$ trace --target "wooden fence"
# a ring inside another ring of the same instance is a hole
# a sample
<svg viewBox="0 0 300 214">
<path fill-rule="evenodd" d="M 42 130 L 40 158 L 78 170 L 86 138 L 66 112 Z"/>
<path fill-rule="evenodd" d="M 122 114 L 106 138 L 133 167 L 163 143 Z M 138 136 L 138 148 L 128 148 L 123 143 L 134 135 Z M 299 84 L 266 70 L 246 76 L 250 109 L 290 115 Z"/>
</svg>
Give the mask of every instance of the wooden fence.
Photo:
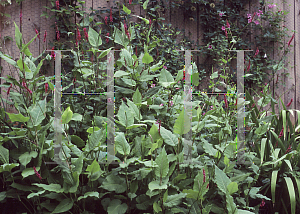
<svg viewBox="0 0 300 214">
<path fill-rule="evenodd" d="M 20 6 L 12 0 L 12 5 L 0 8 L 0 12 L 10 14 L 12 18 L 4 17 L 0 18 L 1 22 L 0 26 L 1 40 L 3 43 L 1 51 L 13 57 L 14 60 L 19 59 L 19 51 L 14 40 L 14 34 L 15 28 L 13 22 L 15 22 L 20 28 L 26 43 L 35 36 L 35 28 L 41 33 L 41 39 L 36 39 L 29 47 L 33 57 L 37 57 L 42 53 L 44 49 L 52 49 L 48 46 L 48 42 L 55 40 L 55 29 L 50 27 L 56 20 L 39 16 L 45 11 L 53 15 L 55 14 L 42 6 L 46 6 L 52 8 L 51 1 L 47 0 L 24 0 Z M 297 32 L 292 43 L 293 47 L 290 47 L 291 51 L 288 55 L 288 59 L 285 63 L 285 69 L 279 70 L 279 81 L 282 76 L 284 85 L 271 83 L 274 98 L 278 99 L 280 95 L 285 105 L 292 99 L 294 100 L 289 109 L 300 109 L 300 73 L 298 65 L 300 61 L 299 42 L 300 34 L 298 33 L 300 30 L 300 0 L 272 0 L 278 6 L 270 10 L 278 11 L 279 9 L 289 11 L 285 24 L 290 31 L 288 38 L 284 38 L 286 47 L 288 41 L 292 35 L 293 30 Z M 181 29 L 185 29 L 186 36 L 190 35 L 190 38 L 195 41 L 198 39 L 200 45 L 202 36 L 200 23 L 198 23 L 200 10 L 194 21 L 184 18 L 182 10 L 171 9 L 160 13 L 165 19 L 164 23 L 172 23 L 173 26 Z M 98 7 L 104 7 L 109 8 L 116 4 L 111 0 L 86 0 L 84 6 L 89 14 L 91 9 L 99 9 Z M 18 72 L 1 59 L 0 64 L 2 67 L 1 76 L 11 75 L 16 76 Z M 252 15 L 257 9 L 259 4 L 258 0 L 254 1 L 250 1 L 246 8 Z M 133 6 L 126 3 L 129 9 L 131 9 L 133 14 L 139 15 L 143 15 L 140 6 Z M 276 50 L 269 57 L 279 60 L 283 53 Z M 43 41 L 43 35 L 45 30 L 47 30 L 47 38 L 45 44 Z M 6 89 L 1 89 L 1 95 L 6 99 Z M 290 117 L 295 125 L 296 117 Z M 22 23 L 20 23 L 20 13 L 22 10 Z M 7 39 L 3 42 L 5 37 L 11 37 L 13 41 Z M 284 74 L 289 73 L 289 78 Z M 272 45 L 277 48 L 278 44 Z M 74 19 L 73 22 L 79 22 Z M 255 50 L 254 46 L 251 50 Z M 275 111 L 278 112 L 278 107 Z M 269 105 L 265 109 L 270 107 Z"/>
</svg>

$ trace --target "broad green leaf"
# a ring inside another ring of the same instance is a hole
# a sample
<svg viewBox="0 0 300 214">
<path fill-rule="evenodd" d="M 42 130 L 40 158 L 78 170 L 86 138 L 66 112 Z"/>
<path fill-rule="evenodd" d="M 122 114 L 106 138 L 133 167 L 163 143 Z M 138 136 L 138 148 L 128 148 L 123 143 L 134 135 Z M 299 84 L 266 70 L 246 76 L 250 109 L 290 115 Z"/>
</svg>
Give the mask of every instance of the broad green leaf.
<svg viewBox="0 0 300 214">
<path fill-rule="evenodd" d="M 60 203 L 55 209 L 52 213 L 63 213 L 69 210 L 73 207 L 73 201 L 69 198 L 67 198 L 62 201 Z"/>
<path fill-rule="evenodd" d="M 168 175 L 169 167 L 169 162 L 167 156 L 167 154 L 165 150 L 165 147 L 164 147 L 161 152 L 158 156 L 155 161 L 158 166 L 158 167 L 154 169 L 155 171 L 155 175 L 158 177 L 163 178 L 167 176 Z"/>
<path fill-rule="evenodd" d="M 167 199 L 164 204 L 164 206 L 169 208 L 174 207 L 180 204 L 181 204 L 181 200 L 188 194 L 185 193 L 181 193 L 177 194 L 169 195 Z"/>
<path fill-rule="evenodd" d="M 114 28 L 114 42 L 123 46 L 124 47 L 126 47 L 128 45 L 129 41 L 121 31 L 115 27 Z"/>
<path fill-rule="evenodd" d="M 171 145 L 169 146 L 174 146 L 178 144 L 178 138 L 170 131 L 161 126 L 160 128 L 160 132 L 161 136 L 166 144 Z"/>
<path fill-rule="evenodd" d="M 16 67 L 17 67 L 17 62 L 10 58 L 5 54 L 3 54 L 0 50 L 0 57 L 8 63 Z"/>
<path fill-rule="evenodd" d="M 173 132 L 178 134 L 180 135 L 187 134 L 191 129 L 191 125 L 189 116 L 187 115 L 185 110 L 183 109 L 180 113 L 177 119 L 176 120 L 174 125 Z"/>
<path fill-rule="evenodd" d="M 163 179 L 162 182 L 161 186 L 160 184 L 160 180 L 156 180 L 152 181 L 148 184 L 148 188 L 152 191 L 156 189 L 167 189 L 168 179 Z"/>
<path fill-rule="evenodd" d="M 150 134 L 153 141 L 153 143 L 160 138 L 160 135 L 159 135 L 157 126 L 153 123 L 153 124 L 149 132 L 149 134 Z"/>
<path fill-rule="evenodd" d="M 105 57 L 111 50 L 113 47 L 110 48 L 105 50 L 101 52 L 101 53 L 98 57 L 98 59 L 101 58 Z"/>
<path fill-rule="evenodd" d="M 103 129 L 99 129 L 101 130 L 95 131 L 89 136 L 88 143 L 86 144 L 85 151 L 88 152 L 89 152 L 96 148 L 96 147 L 100 146 L 102 137 L 103 137 L 104 134 L 105 136 L 105 130 Z"/>
<path fill-rule="evenodd" d="M 117 152 L 123 155 L 128 156 L 130 153 L 130 146 L 127 141 L 123 132 L 119 133 L 118 133 L 115 139 L 115 147 Z"/>
<path fill-rule="evenodd" d="M 127 49 L 122 49 L 121 53 L 122 59 L 124 59 L 126 61 L 126 65 L 128 66 L 132 66 L 133 64 L 133 60 L 130 53 Z"/>
<path fill-rule="evenodd" d="M 12 123 L 13 122 L 17 122 L 15 121 L 19 122 L 23 122 L 23 123 L 28 121 L 29 119 L 29 117 L 24 117 L 22 114 L 18 113 L 20 114 L 15 114 L 6 112 L 6 113 L 9 117 Z"/>
<path fill-rule="evenodd" d="M 226 195 L 226 205 L 228 213 L 233 214 L 238 214 L 237 208 L 235 203 L 234 202 L 233 197 L 231 195 L 227 194 Z"/>
<path fill-rule="evenodd" d="M 205 139 L 203 143 L 203 148 L 205 152 L 209 154 L 211 156 L 215 156 L 218 150 L 215 149 L 212 144 L 209 144 Z"/>
<path fill-rule="evenodd" d="M 231 182 L 227 187 L 229 194 L 231 195 L 236 192 L 238 191 L 238 184 L 235 182 Z"/>
<path fill-rule="evenodd" d="M 148 52 L 146 52 L 143 57 L 142 60 L 142 62 L 146 64 L 151 64 L 149 63 L 153 62 L 153 57 L 151 55 L 150 56 Z"/>
<path fill-rule="evenodd" d="M 129 85 L 127 86 L 132 87 L 136 86 L 136 81 L 133 80 L 126 77 L 120 79 L 126 84 L 124 85 Z"/>
<path fill-rule="evenodd" d="M 217 71 L 213 73 L 212 74 L 210 78 L 213 79 L 217 78 L 218 76 L 218 71 Z"/>
<path fill-rule="evenodd" d="M 95 132 L 96 131 L 100 130 L 100 128 L 96 126 L 97 127 L 91 127 L 87 129 L 87 132 L 91 134 Z"/>
<path fill-rule="evenodd" d="M 137 89 L 133 95 L 133 100 L 134 104 L 138 104 L 142 102 L 142 97 L 141 92 L 140 94 L 138 87 Z"/>
<path fill-rule="evenodd" d="M 32 151 L 29 153 L 27 152 L 23 154 L 20 156 L 19 155 L 19 160 L 22 165 L 26 167 L 26 165 L 30 162 L 32 158 L 36 158 L 38 153 L 36 151 Z"/>
<path fill-rule="evenodd" d="M 127 98 L 127 104 L 129 107 L 129 109 L 137 120 L 140 121 L 141 117 L 140 112 L 135 103 L 130 100 Z M 141 123 L 140 125 L 142 125 Z"/>
<path fill-rule="evenodd" d="M 131 13 L 131 9 L 130 11 L 124 4 L 123 7 L 123 11 L 129 15 Z"/>
<path fill-rule="evenodd" d="M 23 178 L 25 178 L 31 175 L 34 175 L 35 173 L 33 168 L 31 167 L 32 168 L 27 168 L 23 170 L 21 174 L 22 174 Z M 40 167 L 36 167 L 36 170 L 39 171 L 40 169 Z"/>
<path fill-rule="evenodd" d="M 72 116 L 71 120 L 76 121 L 82 121 L 82 115 L 77 113 L 74 113 Z"/>
<path fill-rule="evenodd" d="M 91 27 L 89 27 L 88 35 L 88 39 L 90 44 L 91 45 L 96 48 L 97 48 L 102 45 L 102 40 L 100 35 L 101 33 L 101 29 L 99 33 L 98 33 Z"/>
<path fill-rule="evenodd" d="M 85 198 L 90 197 L 94 197 L 99 198 L 99 193 L 97 192 L 87 192 L 83 195 L 85 196 L 80 196 L 78 199 L 78 201 Z"/>
<path fill-rule="evenodd" d="M 6 163 L 0 166 L 0 173 L 3 172 L 8 171 L 6 172 L 11 172 L 11 168 L 12 169 L 17 166 L 19 166 L 19 163 L 14 163 L 8 164 Z"/>
<path fill-rule="evenodd" d="M 35 70 L 34 69 L 33 77 L 37 77 L 35 76 L 39 73 L 41 66 L 42 66 L 44 61 L 46 58 L 45 58 L 41 60 Z M 54 89 L 51 89 L 50 84 L 48 83 L 51 90 L 52 90 Z M 52 86 L 52 83 L 51 84 Z"/>
<path fill-rule="evenodd" d="M 100 187 L 107 190 L 111 192 L 114 191 L 117 193 L 121 193 L 125 192 L 127 188 L 125 179 L 118 176 L 116 176 L 112 174 L 111 174 L 107 176 Z"/>
<path fill-rule="evenodd" d="M 127 204 L 121 202 L 121 200 L 117 199 L 113 199 L 109 204 L 107 210 L 108 214 L 125 214 L 128 208 Z"/>
<path fill-rule="evenodd" d="M 17 45 L 20 50 L 21 50 L 22 35 L 18 27 L 14 21 L 15 27 L 15 40 Z"/>
<path fill-rule="evenodd" d="M 119 77 L 130 75 L 131 74 L 124 71 L 120 70 L 116 71 L 116 73 L 114 75 L 114 77 L 118 78 Z"/>
<path fill-rule="evenodd" d="M 221 170 L 216 166 L 215 167 L 215 181 L 218 187 L 222 192 L 226 194 L 227 190 L 227 187 L 231 182 L 227 175 Z"/>
<path fill-rule="evenodd" d="M 33 105 L 28 108 L 28 111 L 31 116 L 33 124 L 31 125 L 36 126 L 37 126 L 45 119 L 46 107 L 46 98 L 42 100 L 41 100 L 37 103 Z"/>
<path fill-rule="evenodd" d="M 166 199 L 167 201 L 168 195 L 168 189 L 167 189 L 164 194 L 163 197 L 163 203 L 165 203 Z"/>
<path fill-rule="evenodd" d="M 295 188 L 293 184 L 292 179 L 289 177 L 284 177 L 284 179 L 285 179 L 289 194 L 290 198 L 291 210 L 291 214 L 295 214 L 296 212 L 296 201 Z"/>
<path fill-rule="evenodd" d="M 162 69 L 162 70 L 159 77 L 159 83 L 164 87 L 169 87 L 172 83 L 176 83 L 174 81 L 174 79 L 171 73 L 165 69 Z"/>
<path fill-rule="evenodd" d="M 27 196 L 28 200 L 29 199 L 33 197 L 38 196 L 44 193 L 45 191 L 46 190 L 41 190 L 43 191 L 40 191 L 36 193 L 32 193 Z"/>
<path fill-rule="evenodd" d="M 276 186 L 277 180 L 278 170 L 274 170 L 276 171 L 272 171 L 271 184 L 271 192 L 273 205 L 275 202 L 276 197 L 275 199 Z"/>
<path fill-rule="evenodd" d="M 200 199 L 199 198 L 199 191 L 197 191 L 190 189 L 185 189 L 181 192 L 188 194 L 186 196 L 186 198 L 192 198 L 196 200 Z"/>
<path fill-rule="evenodd" d="M 283 122 L 284 132 L 283 130 L 284 135 L 284 139 L 286 139 L 286 111 L 284 110 L 282 110 L 282 116 Z"/>
<path fill-rule="evenodd" d="M 149 24 L 149 20 L 144 18 L 137 15 L 132 15 L 139 18 L 143 20 L 143 22 L 144 20 L 146 24 Z"/>
<path fill-rule="evenodd" d="M 25 191 L 32 191 L 30 192 L 34 191 L 38 191 L 41 189 L 39 188 L 34 186 L 22 185 L 15 182 L 13 182 L 10 186 L 18 190 Z"/>
<path fill-rule="evenodd" d="M 157 213 L 161 212 L 162 210 L 160 206 L 155 202 L 154 202 L 153 206 L 153 210 Z"/>
<path fill-rule="evenodd" d="M 127 129 L 131 129 L 143 126 L 147 127 L 147 125 L 145 124 L 134 124 L 125 128 Z"/>
<path fill-rule="evenodd" d="M 262 135 L 266 133 L 268 129 L 268 124 L 265 124 L 260 126 L 255 130 L 255 134 L 260 135 Z"/>
<path fill-rule="evenodd" d="M 191 79 L 192 77 L 192 85 L 197 86 L 199 85 L 199 73 L 196 73 L 192 74 Z"/>
<path fill-rule="evenodd" d="M 72 143 L 73 143 L 78 147 L 84 147 L 85 146 L 85 142 L 79 137 L 75 135 L 70 135 Z"/>
<path fill-rule="evenodd" d="M 100 176 L 102 172 L 100 168 L 100 165 L 99 164 L 95 159 L 92 164 L 87 167 L 86 171 L 88 172 L 90 173 L 88 173 L 91 180 L 92 181 L 93 181 L 97 180 Z"/>
<path fill-rule="evenodd" d="M 1 145 L 0 146 L 0 160 L 2 164 L 8 164 L 9 162 L 9 150 L 4 147 Z"/>
<path fill-rule="evenodd" d="M 0 202 L 4 200 L 6 197 L 6 191 L 2 191 L 1 193 L 0 191 Z"/>
<path fill-rule="evenodd" d="M 143 8 L 145 11 L 149 2 L 149 0 L 146 0 L 143 4 Z"/>
<path fill-rule="evenodd" d="M 266 144 L 267 138 L 263 138 L 261 141 L 261 163 L 263 163 L 264 156 Z"/>
<path fill-rule="evenodd" d="M 47 185 L 45 184 L 33 183 L 33 185 L 35 185 L 44 189 L 45 190 L 52 192 L 61 193 L 64 191 L 60 184 L 51 184 Z"/>
<path fill-rule="evenodd" d="M 31 56 L 32 54 L 30 52 L 28 48 L 29 45 L 35 40 L 38 35 L 37 33 L 34 38 L 33 38 L 26 44 L 22 46 L 22 50 L 19 52 L 24 52 L 27 56 Z M 25 52 L 25 51 L 27 48 L 28 50 Z M 29 51 L 29 54 L 28 52 Z"/>
<path fill-rule="evenodd" d="M 254 214 L 256 213 L 246 210 L 244 210 L 238 209 L 238 214 Z"/>
</svg>

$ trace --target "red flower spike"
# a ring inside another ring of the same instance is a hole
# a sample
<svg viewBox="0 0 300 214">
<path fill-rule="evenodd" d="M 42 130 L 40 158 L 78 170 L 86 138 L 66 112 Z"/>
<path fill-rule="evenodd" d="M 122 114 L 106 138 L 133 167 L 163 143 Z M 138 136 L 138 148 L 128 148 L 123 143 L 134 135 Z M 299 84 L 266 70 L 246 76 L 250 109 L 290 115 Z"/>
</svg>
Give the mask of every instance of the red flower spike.
<svg viewBox="0 0 300 214">
<path fill-rule="evenodd" d="M 228 108 L 228 103 L 225 93 L 224 96 L 225 108 Z"/>
<path fill-rule="evenodd" d="M 38 39 L 40 39 L 40 37 L 39 33 L 37 29 L 35 29 L 35 31 L 37 35 Z"/>
<path fill-rule="evenodd" d="M 109 43 L 109 39 L 110 38 L 106 38 L 106 43 Z M 108 37 L 109 35 L 109 33 L 107 33 L 106 36 Z"/>
<path fill-rule="evenodd" d="M 254 17 L 256 14 L 256 12 L 254 12 L 254 13 L 250 20 L 250 24 L 252 22 Z"/>
<path fill-rule="evenodd" d="M 8 87 L 7 95 L 9 95 L 10 91 L 11 87 L 12 89 L 12 84 L 11 82 L 9 89 Z"/>
<path fill-rule="evenodd" d="M 37 167 L 33 166 L 34 171 L 37 177 L 41 180 L 42 180 L 42 177 L 41 176 L 36 169 L 36 168 Z"/>
<path fill-rule="evenodd" d="M 249 63 L 247 68 L 247 72 L 249 72 L 251 63 L 250 64 L 250 60 L 249 58 Z"/>
<path fill-rule="evenodd" d="M 56 7 L 58 11 L 59 9 L 59 1 L 57 0 L 56 3 Z"/>
<path fill-rule="evenodd" d="M 108 17 L 106 15 L 105 20 L 105 24 L 108 25 L 107 23 Z"/>
<path fill-rule="evenodd" d="M 77 37 L 79 42 L 81 39 L 80 31 L 79 30 L 77 26 Z"/>
<path fill-rule="evenodd" d="M 129 4 L 132 4 L 132 0 L 129 0 Z"/>
<path fill-rule="evenodd" d="M 260 206 L 260 207 L 264 207 L 265 205 L 264 199 L 263 198 Z"/>
<path fill-rule="evenodd" d="M 48 89 L 48 83 L 45 83 L 45 93 L 47 93 Z"/>
<path fill-rule="evenodd" d="M 47 41 L 46 40 L 47 32 L 45 29 L 44 38 L 43 42 Z"/>
<path fill-rule="evenodd" d="M 112 7 L 110 10 L 110 22 L 113 22 L 112 11 Z"/>
<path fill-rule="evenodd" d="M 22 9 L 20 9 L 20 16 L 19 14 L 20 20 L 20 24 L 22 21 Z"/>
<path fill-rule="evenodd" d="M 257 47 L 254 57 L 256 57 L 258 55 L 259 51 L 258 47 Z"/>
<path fill-rule="evenodd" d="M 289 153 L 292 149 L 291 150 L 291 146 L 290 144 L 285 153 L 285 154 Z"/>
<path fill-rule="evenodd" d="M 86 30 L 86 28 L 83 28 L 84 33 L 85 35 L 85 39 L 88 40 L 88 34 Z"/>
<path fill-rule="evenodd" d="M 291 43 L 294 38 L 295 34 L 294 33 L 288 43 L 288 47 L 289 47 Z"/>
<path fill-rule="evenodd" d="M 230 28 L 230 23 L 229 25 L 228 20 L 226 20 L 226 24 L 227 28 Z"/>
<path fill-rule="evenodd" d="M 288 108 L 291 104 L 293 100 L 293 98 L 291 98 L 291 100 L 287 105 Z"/>
</svg>

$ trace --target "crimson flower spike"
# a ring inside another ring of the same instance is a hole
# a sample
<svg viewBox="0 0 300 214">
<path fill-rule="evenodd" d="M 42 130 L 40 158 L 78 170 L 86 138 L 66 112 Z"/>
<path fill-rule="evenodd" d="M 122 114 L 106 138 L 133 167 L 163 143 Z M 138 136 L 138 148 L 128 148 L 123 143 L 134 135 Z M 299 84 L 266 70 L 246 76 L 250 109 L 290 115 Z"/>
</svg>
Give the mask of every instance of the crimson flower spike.
<svg viewBox="0 0 300 214">
<path fill-rule="evenodd" d="M 45 29 L 44 38 L 43 42 L 47 41 L 46 40 L 47 32 Z"/>
<path fill-rule="evenodd" d="M 294 33 L 288 43 L 288 47 L 289 47 L 291 43 L 294 38 L 295 34 Z"/>
<path fill-rule="evenodd" d="M 293 98 L 291 98 L 291 100 L 287 105 L 288 108 L 291 104 L 293 100 Z"/>
<path fill-rule="evenodd" d="M 247 72 L 249 72 L 251 63 L 250 64 L 250 60 L 249 58 L 249 63 L 247 68 Z"/>
<path fill-rule="evenodd" d="M 112 9 L 111 7 L 110 12 L 110 22 L 113 22 Z"/>
<path fill-rule="evenodd" d="M 224 96 L 225 108 L 228 108 L 228 103 L 225 93 Z"/>
</svg>

